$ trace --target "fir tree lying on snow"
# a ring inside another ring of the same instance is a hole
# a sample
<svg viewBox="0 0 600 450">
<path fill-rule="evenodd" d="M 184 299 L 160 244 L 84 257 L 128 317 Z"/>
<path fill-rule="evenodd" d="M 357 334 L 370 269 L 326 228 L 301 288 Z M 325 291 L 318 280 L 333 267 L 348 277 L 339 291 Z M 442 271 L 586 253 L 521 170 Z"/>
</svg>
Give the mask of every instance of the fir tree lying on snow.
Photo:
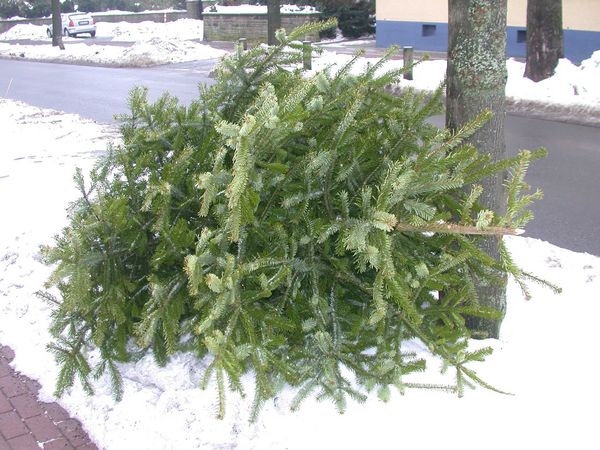
<svg viewBox="0 0 600 450">
<path fill-rule="evenodd" d="M 467 365 L 483 359 L 491 350 L 466 351 L 465 316 L 495 316 L 499 313 L 479 307 L 473 283 L 475 277 L 498 283 L 507 272 L 522 280 L 532 276 L 519 271 L 504 248 L 499 262 L 478 250 L 479 235 L 513 233 L 532 217 L 525 207 L 540 194 L 521 195 L 528 162 L 543 152 L 523 152 L 516 158 L 497 163 L 461 142 L 487 118 L 485 114 L 468 127 L 453 135 L 429 125 L 425 119 L 440 108 L 440 92 L 431 100 L 409 91 L 394 97 L 384 88 L 402 75 L 397 70 L 380 74 L 385 58 L 361 75 L 351 75 L 354 60 L 337 72 L 306 76 L 297 66 L 302 54 L 294 40 L 329 25 L 306 25 L 287 36 L 279 33 L 280 46 L 241 51 L 223 60 L 216 73 L 216 84 L 202 88 L 199 99 L 186 108 L 167 94 L 151 105 L 143 88 L 131 92 L 131 113 L 121 118 L 122 145 L 110 149 L 86 182 L 79 171 L 75 178 L 82 195 L 70 211 L 71 223 L 45 253 L 48 262 L 57 266 L 47 286 L 56 286 L 61 295 L 42 294 L 55 304 L 51 348 L 61 366 L 56 392 L 60 396 L 77 378 L 91 394 L 91 379 L 109 371 L 117 399 L 123 394 L 118 365 L 151 350 L 161 366 L 176 352 L 192 352 L 209 362 L 203 381 L 216 380 L 221 417 L 224 413 L 226 388 L 242 392 L 241 375 L 251 371 L 256 381 L 254 413 L 286 383 L 297 388 L 296 407 L 308 395 L 332 399 L 343 412 L 347 396 L 359 401 L 372 389 L 385 401 L 393 385 L 402 392 L 409 387 L 442 388 L 462 394 L 464 386 L 474 383 L 488 387 Z M 424 361 L 403 350 L 403 342 L 416 337 L 457 372 L 454 386 L 435 386 L 404 382 L 404 376 L 424 369 Z M 504 216 L 479 207 L 479 181 L 490 174 L 509 169 L 508 204 Z M 85 356 L 91 346 L 100 350 L 102 360 L 93 368 Z"/>
</svg>

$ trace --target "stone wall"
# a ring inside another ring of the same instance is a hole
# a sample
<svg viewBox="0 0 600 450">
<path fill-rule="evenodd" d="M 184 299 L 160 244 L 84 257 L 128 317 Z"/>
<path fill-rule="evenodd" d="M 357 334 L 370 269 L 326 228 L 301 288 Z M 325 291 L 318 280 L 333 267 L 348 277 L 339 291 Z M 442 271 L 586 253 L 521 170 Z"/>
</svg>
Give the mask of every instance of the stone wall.
<svg viewBox="0 0 600 450">
<path fill-rule="evenodd" d="M 170 11 L 165 13 L 161 12 L 154 13 L 150 12 L 125 14 L 111 14 L 109 15 L 101 13 L 90 13 L 95 18 L 97 22 L 112 22 L 110 23 L 120 22 L 139 23 L 145 21 L 150 21 L 159 23 L 166 22 L 170 22 L 189 17 L 187 11 L 183 10 L 179 11 Z"/>
<path fill-rule="evenodd" d="M 90 13 L 99 22 L 122 22 L 137 23 L 145 21 L 151 21 L 161 23 L 165 21 L 176 21 L 176 20 L 189 17 L 187 11 L 170 11 L 166 13 L 141 13 L 119 14 L 114 14 Z M 5 20 L 0 20 L 0 34 L 19 24 L 24 24 L 47 25 L 51 24 L 51 18 L 41 18 L 39 19 L 27 19 Z"/>
<path fill-rule="evenodd" d="M 204 41 L 236 41 L 240 38 L 246 38 L 249 43 L 263 43 L 267 41 L 267 14 L 233 14 L 229 13 L 225 14 L 219 13 L 206 12 L 203 14 L 204 26 Z M 309 22 L 319 21 L 320 17 L 320 13 L 303 13 L 301 14 L 281 14 L 281 25 L 288 33 L 299 26 Z M 315 42 L 319 41 L 319 36 L 317 32 L 304 38 Z"/>
</svg>

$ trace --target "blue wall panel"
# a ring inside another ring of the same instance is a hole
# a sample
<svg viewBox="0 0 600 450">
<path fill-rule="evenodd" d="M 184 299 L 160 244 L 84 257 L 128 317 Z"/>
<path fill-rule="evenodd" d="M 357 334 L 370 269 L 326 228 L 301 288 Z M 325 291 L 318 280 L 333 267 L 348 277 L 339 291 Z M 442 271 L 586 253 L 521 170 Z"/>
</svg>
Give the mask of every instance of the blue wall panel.
<svg viewBox="0 0 600 450">
<path fill-rule="evenodd" d="M 564 30 L 564 44 L 565 56 L 573 62 L 578 63 L 585 59 L 590 58 L 593 52 L 600 49 L 600 32 L 596 32 L 573 30 Z"/>
<path fill-rule="evenodd" d="M 377 47 L 388 47 L 392 45 L 411 46 L 418 50 L 446 52 L 447 48 L 447 36 L 448 28 L 447 23 L 432 23 L 385 21 L 379 20 L 377 24 L 376 43 Z M 584 59 L 589 58 L 595 50 L 600 50 L 600 32 L 573 30 L 564 30 L 565 56 L 577 65 Z M 518 33 L 525 31 L 525 28 L 513 27 L 507 27 L 507 56 L 524 58 L 526 54 L 526 41 L 521 41 L 525 35 Z M 424 25 L 435 26 L 435 32 L 429 36 L 424 36 Z"/>
<path fill-rule="evenodd" d="M 526 35 L 523 34 L 521 37 L 526 39 L 519 43 L 519 32 L 525 32 L 527 28 L 513 27 L 507 27 L 507 56 L 525 58 L 527 50 Z"/>
<path fill-rule="evenodd" d="M 376 43 L 377 47 L 388 47 L 392 45 L 411 46 L 418 50 L 439 51 L 447 51 L 447 39 L 448 27 L 447 23 L 429 23 L 409 22 L 387 21 L 377 21 L 376 28 Z M 432 25 L 436 26 L 436 30 L 434 34 L 430 36 L 422 36 L 423 25 Z"/>
</svg>

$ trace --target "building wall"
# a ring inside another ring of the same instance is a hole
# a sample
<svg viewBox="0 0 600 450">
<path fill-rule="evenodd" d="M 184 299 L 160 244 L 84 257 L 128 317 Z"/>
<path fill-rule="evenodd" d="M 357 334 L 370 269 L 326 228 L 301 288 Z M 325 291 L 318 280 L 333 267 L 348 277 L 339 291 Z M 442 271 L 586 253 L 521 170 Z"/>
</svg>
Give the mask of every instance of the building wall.
<svg viewBox="0 0 600 450">
<path fill-rule="evenodd" d="M 411 0 L 377 0 L 377 47 L 386 47 L 393 45 L 412 46 L 416 49 L 434 51 L 447 51 L 447 36 L 448 0 L 429 0 L 418 2 Z M 577 63 L 591 56 L 592 51 L 600 49 L 600 0 L 563 0 L 563 21 L 566 57 Z M 526 57 L 526 0 L 508 0 L 507 33 L 507 52 L 510 57 Z"/>
</svg>

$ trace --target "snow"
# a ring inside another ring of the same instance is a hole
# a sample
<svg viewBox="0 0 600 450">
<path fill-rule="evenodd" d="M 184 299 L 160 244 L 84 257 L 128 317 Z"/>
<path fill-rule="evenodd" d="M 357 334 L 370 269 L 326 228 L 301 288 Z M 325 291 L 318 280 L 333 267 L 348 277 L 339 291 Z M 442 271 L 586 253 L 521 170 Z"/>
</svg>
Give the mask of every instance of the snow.
<svg viewBox="0 0 600 450">
<path fill-rule="evenodd" d="M 218 4 L 204 8 L 203 12 L 208 13 L 231 14 L 267 14 L 267 5 L 253 5 L 245 4 L 234 6 L 224 6 Z M 317 13 L 317 10 L 312 6 L 300 6 L 291 4 L 285 4 L 280 6 L 280 12 L 283 14 L 304 14 Z"/>
<path fill-rule="evenodd" d="M 115 23 L 97 22 L 97 39 L 110 38 L 112 42 L 126 42 L 131 44 L 122 46 L 96 44 L 88 45 L 78 38 L 64 37 L 65 51 L 49 45 L 28 45 L 3 43 L 2 40 L 27 39 L 50 41 L 46 34 L 46 26 L 27 24 L 17 25 L 0 35 L 0 57 L 31 59 L 45 61 L 95 64 L 102 65 L 142 67 L 170 63 L 214 59 L 222 56 L 227 52 L 191 40 L 196 39 L 201 40 L 203 36 L 203 21 L 190 19 L 180 19 L 174 22 L 158 23 L 147 21 L 134 24 L 125 22 Z"/>
<path fill-rule="evenodd" d="M 0 34 L 0 41 L 5 40 L 30 39 L 35 39 L 35 40 L 47 38 L 46 25 L 37 25 L 29 23 L 15 25 L 5 32 Z"/>
<path fill-rule="evenodd" d="M 107 45 L 88 45 L 81 43 L 67 45 L 64 51 L 57 47 L 33 45 L 5 44 L 0 42 L 0 56 L 38 60 L 108 65 L 130 67 L 143 67 L 171 63 L 215 59 L 225 55 L 226 51 L 213 48 L 207 45 L 197 43 L 190 41 L 167 40 L 155 37 L 147 40 L 136 42 L 131 47 L 126 47 Z"/>
<path fill-rule="evenodd" d="M 197 39 L 201 40 L 203 37 L 203 21 L 191 19 L 181 19 L 172 22 L 160 23 L 149 21 L 145 21 L 138 23 L 121 22 L 117 23 L 101 22 L 97 22 L 97 37 L 112 37 L 112 41 L 127 42 L 133 42 L 148 39 L 157 36 L 165 40 L 186 40 Z"/>
<path fill-rule="evenodd" d="M 525 100 L 537 100 L 568 105 L 584 103 L 600 106 L 600 51 L 596 51 L 589 59 L 583 61 L 578 67 L 565 58 L 560 60 L 553 77 L 536 83 L 523 76 L 526 64 L 510 59 L 507 63 L 509 74 L 507 86 L 507 96 Z"/>
<path fill-rule="evenodd" d="M 521 100 L 534 100 L 550 104 L 556 104 L 572 106 L 581 105 L 587 105 L 600 108 L 600 51 L 596 51 L 590 58 L 582 62 L 581 66 L 577 66 L 566 59 L 561 59 L 554 76 L 546 80 L 536 83 L 524 77 L 525 64 L 512 58 L 507 60 L 508 79 L 506 89 L 506 97 Z M 413 69 L 413 80 L 401 80 L 399 86 L 428 91 L 434 90 L 444 82 L 445 78 L 447 65 L 445 60 L 425 60 L 417 63 Z M 352 59 L 352 55 L 340 54 L 333 52 L 326 51 L 313 62 L 313 71 L 316 72 L 331 67 L 340 67 Z M 357 63 L 354 71 L 358 73 L 363 71 L 369 65 L 376 64 L 378 58 L 361 58 Z M 386 70 L 398 69 L 403 67 L 403 61 L 399 59 L 394 59 L 385 64 L 379 74 Z"/>
<path fill-rule="evenodd" d="M 445 447 L 480 448 L 483 441 L 489 449 L 526 448 L 595 448 L 596 414 L 584 412 L 582 404 L 597 405 L 600 399 L 595 368 L 596 319 L 600 313 L 600 257 L 567 251 L 536 239 L 513 237 L 506 240 L 517 262 L 524 268 L 563 287 L 562 296 L 532 285 L 533 301 L 524 301 L 514 281 L 509 284 L 508 312 L 499 341 L 476 342 L 473 346 L 492 345 L 497 351 L 476 370 L 491 384 L 516 395 L 504 396 L 480 389 L 469 391 L 464 399 L 436 392 L 409 391 L 403 398 L 395 394 L 387 405 L 372 397 L 365 406 L 350 403 L 346 415 L 338 415 L 331 404 L 307 400 L 298 413 L 290 413 L 288 407 L 293 393 L 286 389 L 275 402 L 266 406 L 257 424 L 248 424 L 248 413 L 252 397 L 251 376 L 246 377 L 248 395 L 244 400 L 230 393 L 224 421 L 215 420 L 215 389 L 199 390 L 199 376 L 206 361 L 197 361 L 189 355 L 177 355 L 165 368 L 157 369 L 151 356 L 122 367 L 125 381 L 125 396 L 119 404 L 112 399 L 107 379 L 100 379 L 95 397 L 87 397 L 78 386 L 58 401 L 73 415 L 79 418 L 98 446 L 108 449 L 216 449 L 397 448 L 399 444 L 419 448 Z M 39 261 L 39 245 L 51 243 L 52 235 L 66 224 L 65 207 L 77 196 L 71 180 L 76 165 L 86 172 L 117 134 L 115 128 L 85 120 L 77 116 L 39 108 L 0 98 L 0 129 L 4 143 L 0 149 L 0 209 L 3 219 L 0 226 L 0 342 L 16 350 L 15 368 L 41 382 L 43 400 L 52 400 L 57 370 L 52 356 L 44 349 L 49 339 L 50 308 L 34 294 L 42 288 L 50 270 Z M 98 36 L 131 43 L 123 46 L 88 44 L 67 37 L 65 52 L 46 45 L 19 45 L 0 42 L 0 56 L 97 64 L 141 66 L 221 57 L 225 52 L 190 40 L 202 37 L 202 22 L 185 19 L 164 24 L 98 23 Z M 537 83 L 523 78 L 524 64 L 509 58 L 507 97 L 559 104 L 600 106 L 600 50 L 579 66 L 562 59 L 553 78 Z M 435 89 L 444 80 L 446 61 L 424 61 L 414 68 L 414 81 L 402 80 L 401 85 L 423 90 Z M 0 36 L 0 41 L 15 39 L 46 39 L 46 26 L 18 25 Z M 312 63 L 315 70 L 339 67 L 352 57 L 327 50 Z M 413 349 L 430 361 L 427 380 L 440 381 L 437 364 L 416 341 Z M 363 69 L 378 60 L 361 57 L 355 70 Z M 392 60 L 383 69 L 402 68 L 402 60 Z M 433 424 L 429 419 L 433 410 L 441 418 Z"/>
<path fill-rule="evenodd" d="M 530 287 L 534 298 L 525 302 L 513 280 L 508 286 L 508 310 L 500 339 L 471 343 L 475 346 L 491 345 L 497 351 L 476 369 L 485 380 L 515 395 L 505 396 L 478 388 L 459 400 L 454 395 L 425 391 L 409 391 L 404 397 L 394 394 L 386 405 L 373 396 L 363 406 L 351 403 L 345 415 L 338 415 L 332 405 L 308 399 L 297 413 L 288 412 L 292 392 L 285 389 L 275 402 L 267 404 L 256 424 L 247 422 L 253 388 L 249 387 L 246 399 L 229 394 L 225 420 L 214 419 L 216 396 L 211 386 L 205 392 L 198 388 L 200 372 L 206 361 L 197 361 L 189 355 L 178 355 L 164 368 L 157 368 L 151 356 L 122 367 L 125 383 L 125 396 L 119 404 L 112 399 L 106 378 L 99 381 L 96 396 L 86 397 L 78 385 L 59 401 L 70 413 L 80 419 L 93 440 L 104 449 L 274 449 L 341 448 L 345 449 L 442 448 L 487 449 L 532 448 L 557 449 L 569 448 L 584 449 L 597 448 L 597 414 L 584 408 L 585 404 L 597 409 L 600 399 L 596 367 L 597 319 L 600 314 L 600 258 L 587 254 L 575 253 L 532 238 L 512 237 L 506 241 L 520 266 L 563 287 L 562 296 L 535 284 Z M 70 177 L 77 165 L 86 172 L 110 142 L 117 138 L 114 128 L 77 117 L 0 98 L 0 120 L 3 142 L 0 152 L 0 210 L 3 218 L 0 235 L 0 342 L 13 348 L 17 355 L 12 365 L 21 372 L 40 381 L 42 398 L 50 402 L 58 369 L 47 350 L 50 307 L 35 296 L 50 272 L 39 260 L 38 246 L 51 243 L 52 235 L 66 224 L 65 208 L 77 195 Z M 430 380 L 438 380 L 437 364 L 416 341 L 412 349 L 429 359 L 430 370 L 422 376 Z M 251 386 L 251 376 L 245 377 L 245 384 Z"/>
<path fill-rule="evenodd" d="M 24 45 L 4 43 L 2 41 L 18 39 L 28 39 L 50 41 L 46 35 L 46 25 L 18 24 L 0 36 L 0 57 L 70 62 L 82 62 L 91 64 L 127 66 L 142 66 L 218 58 L 227 52 L 194 41 L 203 39 L 203 22 L 199 20 L 181 19 L 174 22 L 160 23 L 146 21 L 141 23 L 97 23 L 97 36 L 99 40 L 109 39 L 113 42 L 122 42 L 128 45 L 85 45 L 77 38 L 65 38 L 66 50 L 62 52 L 48 45 Z M 536 101 L 546 104 L 600 109 L 600 49 L 578 67 L 566 59 L 561 59 L 554 76 L 546 80 L 536 83 L 524 77 L 525 64 L 512 58 L 507 61 L 508 80 L 506 90 L 507 97 L 516 101 Z M 421 62 L 414 67 L 414 81 L 402 80 L 400 86 L 430 91 L 435 89 L 444 81 L 447 63 L 443 60 L 429 60 Z M 321 57 L 315 57 L 313 64 L 315 70 L 342 65 L 351 59 L 351 55 L 328 50 L 326 41 Z M 219 11 L 243 12 L 247 13 L 261 11 L 267 7 L 252 5 L 226 7 L 217 6 Z M 359 47 L 363 41 L 367 46 L 371 41 L 361 40 L 342 42 L 336 42 L 336 46 Z M 378 61 L 374 58 L 361 58 L 357 65 L 357 71 Z M 394 59 L 385 65 L 385 69 L 400 68 L 403 64 L 402 59 Z M 284 5 L 282 11 L 298 8 L 294 5 Z"/>
<path fill-rule="evenodd" d="M 179 19 L 171 22 L 161 23 L 150 21 L 144 21 L 137 23 L 123 22 L 97 22 L 97 38 L 109 38 L 114 42 L 134 42 L 159 37 L 166 40 L 187 40 L 196 39 L 201 40 L 203 36 L 203 21 L 191 19 Z M 18 24 L 0 35 L 0 41 L 23 39 L 42 40 L 49 42 L 46 25 Z M 78 42 L 82 39 L 67 37 L 63 37 L 63 42 Z"/>
<path fill-rule="evenodd" d="M 94 12 L 90 14 L 93 16 L 100 16 L 123 15 L 129 15 L 148 14 L 165 13 L 176 12 L 180 12 L 184 13 L 186 10 L 170 8 L 166 8 L 168 9 L 146 10 L 138 12 L 127 11 L 117 10 L 109 10 L 101 12 Z"/>
</svg>

